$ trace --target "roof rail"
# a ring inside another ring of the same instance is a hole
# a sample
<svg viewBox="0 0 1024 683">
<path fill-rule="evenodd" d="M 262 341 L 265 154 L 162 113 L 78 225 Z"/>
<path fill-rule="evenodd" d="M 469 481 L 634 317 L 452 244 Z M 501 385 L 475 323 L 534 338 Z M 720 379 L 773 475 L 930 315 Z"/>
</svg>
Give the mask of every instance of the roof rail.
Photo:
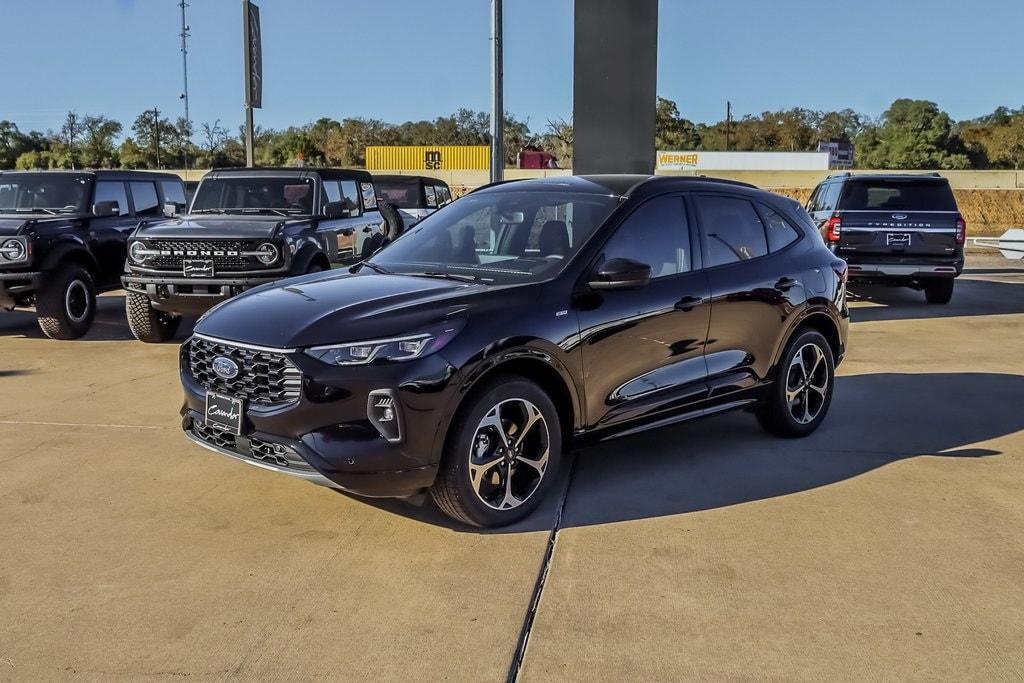
<svg viewBox="0 0 1024 683">
<path fill-rule="evenodd" d="M 741 181 L 716 177 L 700 174 L 692 177 L 701 179 L 705 181 L 719 183 L 729 185 L 746 187 L 755 189 L 759 189 L 756 185 Z M 685 176 L 676 176 L 679 177 L 687 177 Z"/>
<path fill-rule="evenodd" d="M 827 177 L 829 178 L 842 177 L 849 177 L 853 174 L 852 173 L 848 171 L 843 172 L 829 174 Z"/>
</svg>

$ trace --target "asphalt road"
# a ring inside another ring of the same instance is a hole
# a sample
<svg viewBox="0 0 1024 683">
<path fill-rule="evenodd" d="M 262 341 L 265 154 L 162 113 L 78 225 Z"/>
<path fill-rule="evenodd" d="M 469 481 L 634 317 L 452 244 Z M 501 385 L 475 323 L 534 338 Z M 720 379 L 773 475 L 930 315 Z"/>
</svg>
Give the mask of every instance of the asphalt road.
<svg viewBox="0 0 1024 683">
<path fill-rule="evenodd" d="M 524 633 L 529 634 L 519 678 L 597 680 L 713 678 L 881 678 L 1020 679 L 1024 671 L 1024 308 L 1024 263 L 974 255 L 949 307 L 926 306 L 919 292 L 858 288 L 849 346 L 829 419 L 811 438 L 788 442 L 763 435 L 749 414 L 731 414 L 605 444 L 576 454 L 556 535 L 552 535 L 561 496 L 520 526 L 485 534 L 453 526 L 427 505 L 361 500 L 229 461 L 187 443 L 178 430 L 177 344 L 145 345 L 130 340 L 119 295 L 103 296 L 98 324 L 85 340 L 59 343 L 42 338 L 30 313 L 0 314 L 0 679 L 191 677 L 502 680 L 508 676 Z"/>
</svg>

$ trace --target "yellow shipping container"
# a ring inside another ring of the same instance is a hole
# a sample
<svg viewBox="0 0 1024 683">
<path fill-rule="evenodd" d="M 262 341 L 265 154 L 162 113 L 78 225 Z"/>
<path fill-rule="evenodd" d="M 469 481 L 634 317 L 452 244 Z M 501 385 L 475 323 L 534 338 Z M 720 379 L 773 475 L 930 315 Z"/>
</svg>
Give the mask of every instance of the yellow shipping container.
<svg viewBox="0 0 1024 683">
<path fill-rule="evenodd" d="M 366 146 L 366 170 L 485 170 L 490 168 L 490 148 L 484 145 L 479 146 Z"/>
</svg>

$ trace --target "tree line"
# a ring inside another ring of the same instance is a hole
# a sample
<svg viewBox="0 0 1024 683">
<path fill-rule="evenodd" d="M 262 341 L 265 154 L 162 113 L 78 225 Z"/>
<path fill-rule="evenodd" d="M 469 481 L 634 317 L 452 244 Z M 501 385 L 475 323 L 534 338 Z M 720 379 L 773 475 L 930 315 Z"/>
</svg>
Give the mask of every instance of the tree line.
<svg viewBox="0 0 1024 683">
<path fill-rule="evenodd" d="M 874 119 L 852 110 L 818 111 L 802 108 L 773 111 L 715 123 L 696 123 L 683 117 L 676 102 L 659 96 L 656 108 L 656 149 L 669 150 L 814 151 L 822 140 L 840 140 L 854 143 L 858 167 L 885 169 L 952 169 L 1021 168 L 1024 164 L 1024 109 L 997 108 L 993 113 L 958 123 L 931 101 L 898 99 L 880 116 Z M 14 122 L 0 120 L 0 168 L 35 169 L 82 168 L 200 168 L 242 166 L 245 162 L 243 127 L 231 131 L 218 120 L 193 126 L 183 118 L 169 119 L 154 109 L 140 113 L 128 128 L 106 116 L 68 112 L 59 130 L 21 132 Z M 462 109 L 435 119 L 394 124 L 371 118 L 319 119 L 311 123 L 278 130 L 256 127 L 255 154 L 258 165 L 364 166 L 367 145 L 486 145 L 490 142 L 488 113 Z M 553 153 L 562 167 L 572 167 L 573 128 L 570 120 L 548 120 L 539 131 L 532 131 L 528 122 L 506 112 L 504 123 L 507 165 L 513 166 L 521 149 L 539 149 Z"/>
</svg>

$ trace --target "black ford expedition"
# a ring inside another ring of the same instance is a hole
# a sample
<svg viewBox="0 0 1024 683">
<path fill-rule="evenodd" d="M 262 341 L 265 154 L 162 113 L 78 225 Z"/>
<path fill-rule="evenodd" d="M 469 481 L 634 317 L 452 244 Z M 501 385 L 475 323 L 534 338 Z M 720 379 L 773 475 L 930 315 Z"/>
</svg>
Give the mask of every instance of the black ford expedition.
<svg viewBox="0 0 1024 683">
<path fill-rule="evenodd" d="M 129 324 L 134 335 L 144 342 L 159 342 L 174 336 L 183 314 L 197 314 L 249 288 L 284 278 L 329 269 L 332 265 L 357 261 L 361 244 L 381 223 L 371 178 L 367 172 L 351 170 L 288 168 L 248 168 L 211 171 L 200 181 L 187 216 L 157 225 L 141 225 L 130 240 L 124 284 Z"/>
<path fill-rule="evenodd" d="M 939 175 L 879 174 L 855 175 L 845 173 L 830 176 L 815 189 L 806 207 L 818 225 L 827 244 L 833 252 L 848 262 L 850 279 L 923 289 L 928 303 L 945 304 L 951 300 L 955 279 L 963 271 L 966 224 L 958 209 L 948 181 Z"/>
<path fill-rule="evenodd" d="M 181 178 L 171 174 L 130 171 L 98 170 L 94 171 L 0 172 L 0 308 L 35 306 L 40 327 L 47 336 L 57 339 L 76 339 L 88 331 L 94 318 L 96 293 L 119 289 L 126 256 L 126 239 L 141 220 L 162 219 L 166 205 L 184 208 L 185 194 Z"/>
</svg>

